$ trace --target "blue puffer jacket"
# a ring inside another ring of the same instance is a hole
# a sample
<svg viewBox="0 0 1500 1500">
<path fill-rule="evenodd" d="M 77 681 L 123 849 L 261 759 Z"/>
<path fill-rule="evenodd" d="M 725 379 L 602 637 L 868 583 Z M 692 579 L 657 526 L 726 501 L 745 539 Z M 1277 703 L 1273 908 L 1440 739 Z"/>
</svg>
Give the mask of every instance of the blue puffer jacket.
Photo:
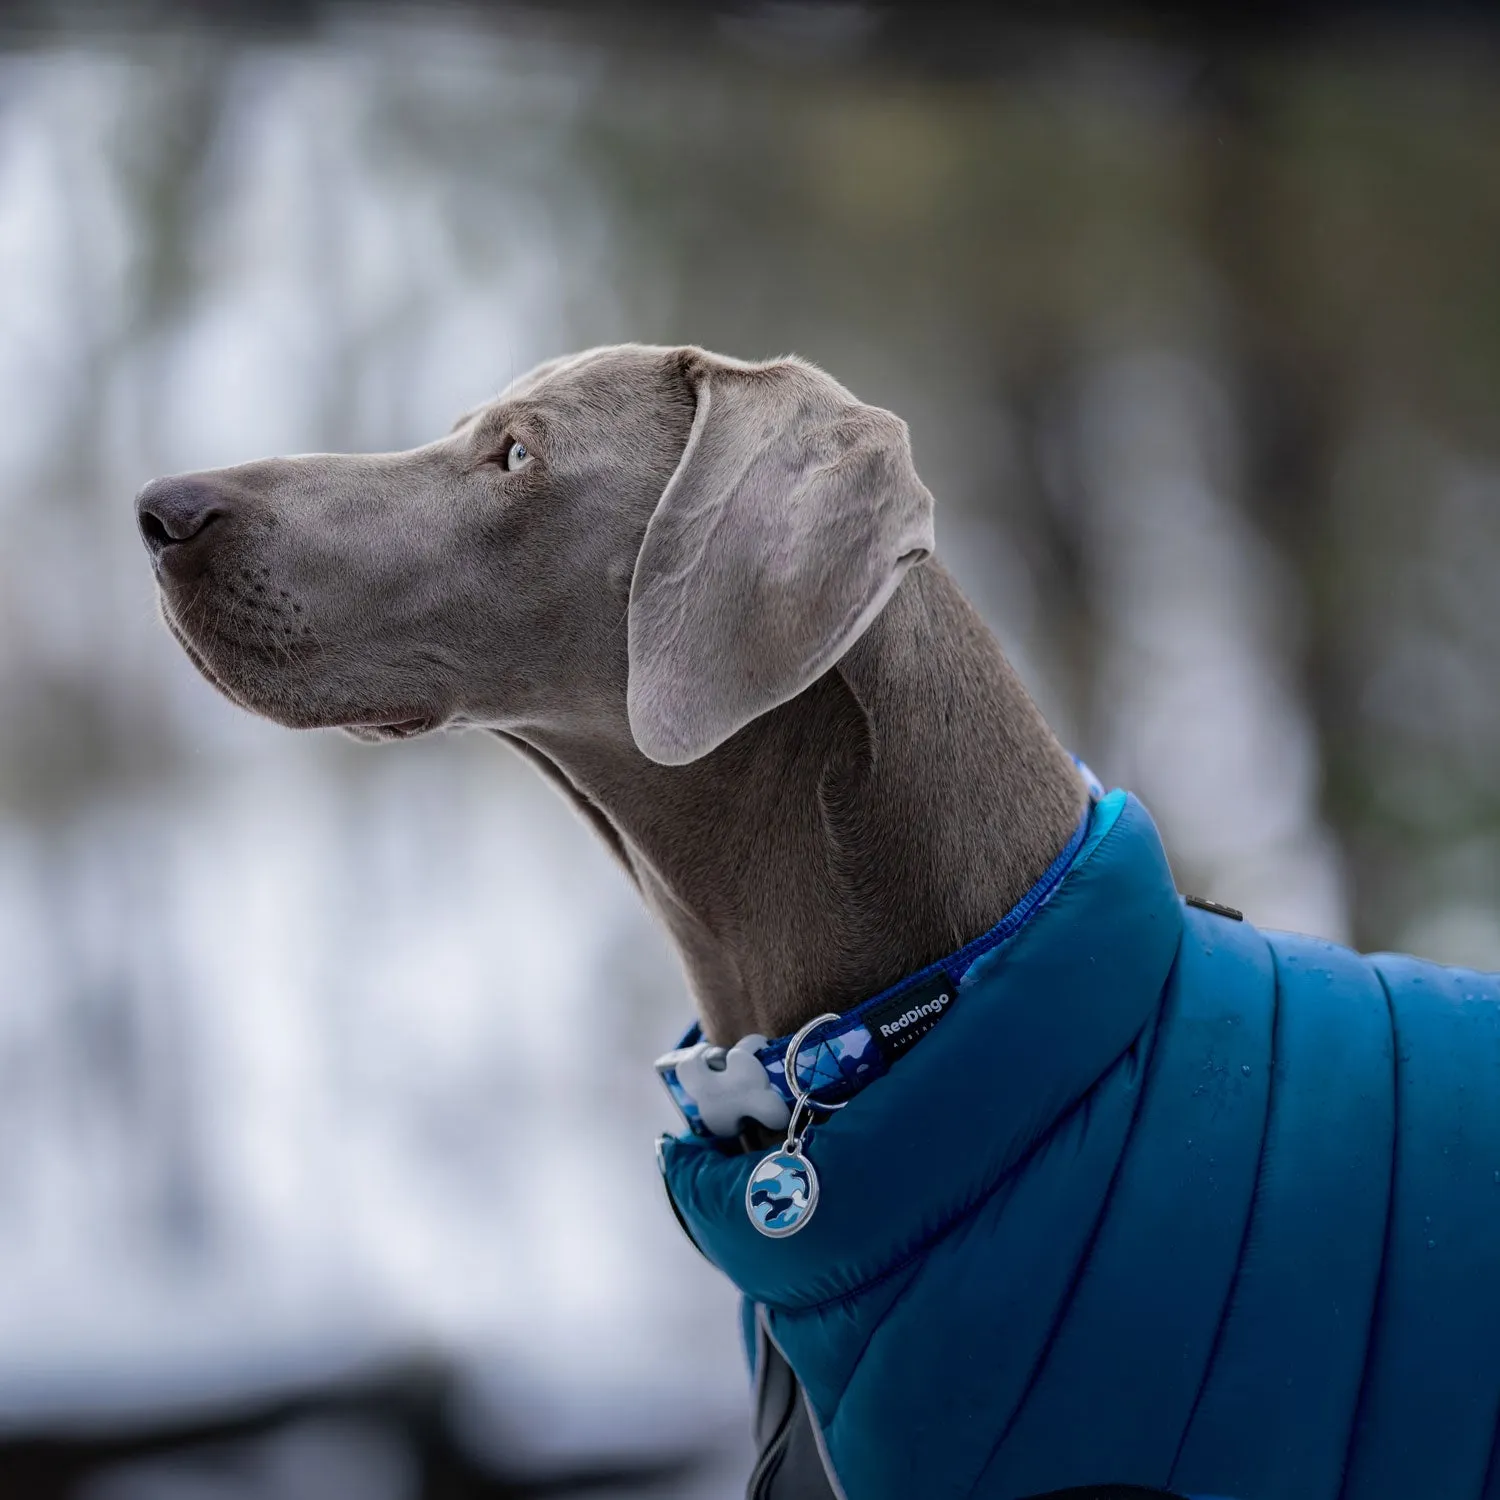
<svg viewBox="0 0 1500 1500">
<path fill-rule="evenodd" d="M 756 1303 L 803 1385 L 848 1500 L 1021 1495 L 1118 1480 L 1244 1500 L 1492 1500 L 1500 1493 L 1500 979 L 1390 956 L 1366 958 L 1312 938 L 1273 934 L 1183 905 L 1152 821 L 1137 800 L 1115 792 L 1095 808 L 1088 839 L 1060 888 L 1015 936 L 973 964 L 944 1023 L 814 1133 L 809 1150 L 823 1187 L 816 1215 L 791 1239 L 767 1240 L 747 1220 L 744 1188 L 754 1160 L 689 1136 L 664 1146 L 667 1185 L 700 1248 Z"/>
</svg>

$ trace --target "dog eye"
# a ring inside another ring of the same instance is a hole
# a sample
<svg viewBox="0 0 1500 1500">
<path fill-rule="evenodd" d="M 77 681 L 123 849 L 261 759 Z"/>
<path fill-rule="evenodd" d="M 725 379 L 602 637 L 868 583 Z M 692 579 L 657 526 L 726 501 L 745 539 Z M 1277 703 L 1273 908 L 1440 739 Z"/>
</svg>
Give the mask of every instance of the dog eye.
<svg viewBox="0 0 1500 1500">
<path fill-rule="evenodd" d="M 507 471 L 514 472 L 526 467 L 532 460 L 532 456 L 523 443 L 516 441 L 510 445 L 505 455 L 504 464 Z"/>
</svg>

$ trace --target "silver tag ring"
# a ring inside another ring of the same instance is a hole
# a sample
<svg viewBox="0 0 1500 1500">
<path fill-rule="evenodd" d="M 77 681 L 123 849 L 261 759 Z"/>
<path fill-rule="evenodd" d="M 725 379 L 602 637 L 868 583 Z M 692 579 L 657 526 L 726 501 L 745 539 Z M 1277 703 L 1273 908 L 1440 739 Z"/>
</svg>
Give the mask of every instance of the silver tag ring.
<svg viewBox="0 0 1500 1500">
<path fill-rule="evenodd" d="M 812 1096 L 812 1089 L 802 1089 L 797 1073 L 800 1053 L 808 1038 L 818 1027 L 841 1019 L 840 1013 L 824 1013 L 805 1024 L 794 1036 L 787 1046 L 785 1054 L 785 1075 L 793 1098 L 794 1114 L 805 1104 L 809 1109 L 815 1108 L 830 1111 L 842 1109 L 852 1101 L 847 1099 L 839 1102 L 821 1101 Z"/>
</svg>

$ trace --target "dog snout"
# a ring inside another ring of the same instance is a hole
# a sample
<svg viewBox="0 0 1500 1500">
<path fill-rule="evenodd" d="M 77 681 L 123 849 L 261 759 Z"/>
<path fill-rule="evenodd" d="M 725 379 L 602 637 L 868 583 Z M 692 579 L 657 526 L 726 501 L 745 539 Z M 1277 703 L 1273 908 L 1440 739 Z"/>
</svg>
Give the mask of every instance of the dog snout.
<svg viewBox="0 0 1500 1500">
<path fill-rule="evenodd" d="M 171 476 L 149 482 L 135 498 L 138 524 L 144 542 L 154 561 L 160 563 L 171 553 L 179 552 L 198 539 L 229 512 L 229 502 L 224 493 L 213 481 L 202 476 Z"/>
</svg>

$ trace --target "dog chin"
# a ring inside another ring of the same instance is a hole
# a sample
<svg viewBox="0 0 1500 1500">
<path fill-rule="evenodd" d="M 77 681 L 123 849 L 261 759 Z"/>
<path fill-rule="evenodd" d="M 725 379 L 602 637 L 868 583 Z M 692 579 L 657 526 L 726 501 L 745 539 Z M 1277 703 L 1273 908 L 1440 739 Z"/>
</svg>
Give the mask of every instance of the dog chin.
<svg viewBox="0 0 1500 1500">
<path fill-rule="evenodd" d="M 379 743 L 416 738 L 444 726 L 443 715 L 434 712 L 413 714 L 408 707 L 394 708 L 388 713 L 353 710 L 359 717 L 354 719 L 346 699 L 337 707 L 288 698 L 280 683 L 268 683 L 237 663 L 228 669 L 219 659 L 222 651 L 194 639 L 163 600 L 162 617 L 176 640 L 202 676 L 224 696 L 241 708 L 290 729 L 340 729 L 363 743 Z"/>
<path fill-rule="evenodd" d="M 252 699 L 232 685 L 223 671 L 210 661 L 206 653 L 175 618 L 163 598 L 161 612 L 164 622 L 192 664 L 207 681 L 224 696 L 241 708 L 259 714 L 266 713 Z"/>
<path fill-rule="evenodd" d="M 197 641 L 178 620 L 163 601 L 162 618 L 192 664 L 218 692 L 238 707 L 286 728 L 299 729 L 336 727 L 343 721 L 338 715 L 320 716 L 315 705 L 290 700 L 236 664 L 227 666 L 219 659 L 223 653 Z"/>
</svg>

